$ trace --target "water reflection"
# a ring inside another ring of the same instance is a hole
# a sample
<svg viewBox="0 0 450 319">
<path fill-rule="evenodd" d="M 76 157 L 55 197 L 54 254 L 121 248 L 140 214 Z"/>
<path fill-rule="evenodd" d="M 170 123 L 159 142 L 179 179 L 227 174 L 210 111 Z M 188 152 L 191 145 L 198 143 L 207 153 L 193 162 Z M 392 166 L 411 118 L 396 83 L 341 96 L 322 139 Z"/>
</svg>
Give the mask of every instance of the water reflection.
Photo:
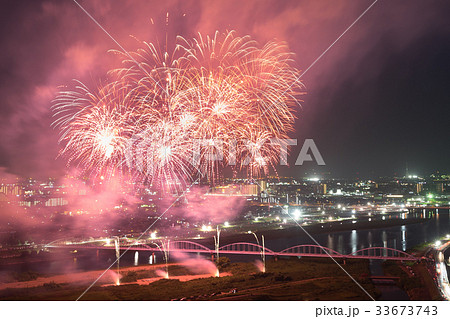
<svg viewBox="0 0 450 319">
<path fill-rule="evenodd" d="M 318 243 L 343 254 L 348 254 L 357 250 L 370 247 L 382 247 L 399 249 L 404 251 L 422 243 L 436 240 L 437 237 L 444 236 L 450 232 L 450 227 L 449 210 L 439 209 L 439 218 L 436 220 L 436 214 L 425 211 L 425 213 L 421 211 L 411 212 L 406 215 L 405 221 L 411 218 L 419 218 L 421 214 L 425 216 L 430 215 L 431 219 L 420 223 L 408 224 L 403 225 L 386 227 L 385 229 L 380 228 L 368 229 L 360 229 L 328 233 L 311 234 Z M 273 250 L 282 250 L 288 247 L 303 244 L 315 244 L 306 235 L 300 231 L 293 236 L 271 239 L 266 241 L 266 246 Z M 399 213 L 392 218 L 401 218 Z"/>
<path fill-rule="evenodd" d="M 435 222 L 437 230 L 438 233 L 440 231 L 439 218 L 439 209 L 436 209 L 435 218 Z"/>
<path fill-rule="evenodd" d="M 433 241 L 440 237 L 450 233 L 449 210 L 439 209 L 439 214 L 426 212 L 418 211 L 407 214 L 405 221 L 412 217 L 415 218 L 421 215 L 431 215 L 431 220 L 419 223 L 387 227 L 383 229 L 379 228 L 371 229 L 360 229 L 327 233 L 315 233 L 311 234 L 318 243 L 345 255 L 364 248 L 373 247 L 385 247 L 406 250 L 425 242 Z M 30 270 L 43 273 L 51 272 L 56 273 L 66 270 L 68 261 L 75 271 L 98 269 L 110 266 L 115 259 L 113 250 L 95 250 L 79 252 L 75 255 L 60 255 L 55 252 L 49 255 L 30 256 L 25 257 L 20 265 L 8 265 L 9 269 L 16 271 L 25 271 Z M 290 232 L 288 237 L 277 237 L 266 240 L 266 247 L 273 250 L 278 251 L 297 245 L 308 244 L 316 244 L 299 228 L 297 232 Z M 141 264 L 144 260 L 151 264 L 163 259 L 160 254 L 150 255 L 146 252 L 139 252 L 141 259 Z M 134 251 L 129 251 L 120 259 L 124 266 L 132 265 L 137 255 Z M 234 261 L 235 256 L 231 256 Z M 6 264 L 1 266 L 5 268 Z"/>
<path fill-rule="evenodd" d="M 371 231 L 369 231 L 368 234 L 367 238 L 368 240 L 368 247 L 372 247 L 373 236 Z"/>
<path fill-rule="evenodd" d="M 357 251 L 358 250 L 357 246 L 358 242 L 358 235 L 356 230 L 352 230 L 351 235 L 350 241 L 351 245 L 351 251 L 352 253 Z"/>
<path fill-rule="evenodd" d="M 334 249 L 334 244 L 333 240 L 334 238 L 330 233 L 328 236 L 327 247 L 331 249 Z"/>
<path fill-rule="evenodd" d="M 401 227 L 401 236 L 402 240 L 401 242 L 402 246 L 402 250 L 405 251 L 406 249 L 406 227 L 407 226 L 403 225 Z"/>
<path fill-rule="evenodd" d="M 344 244 L 344 240 L 343 235 L 339 235 L 338 238 L 338 240 L 337 251 L 344 254 L 346 253 L 345 251 Z"/>
<path fill-rule="evenodd" d="M 383 230 L 382 233 L 381 237 L 382 239 L 383 247 L 387 248 L 388 246 L 387 238 L 387 234 L 385 230 Z"/>
</svg>

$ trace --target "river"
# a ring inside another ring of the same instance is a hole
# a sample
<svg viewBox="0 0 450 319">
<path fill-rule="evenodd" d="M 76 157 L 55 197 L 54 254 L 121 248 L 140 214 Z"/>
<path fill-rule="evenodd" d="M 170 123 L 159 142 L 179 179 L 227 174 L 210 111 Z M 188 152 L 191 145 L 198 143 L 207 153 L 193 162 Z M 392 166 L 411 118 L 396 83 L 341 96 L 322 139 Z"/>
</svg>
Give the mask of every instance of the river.
<svg viewBox="0 0 450 319">
<path fill-rule="evenodd" d="M 385 228 L 357 230 L 358 229 L 328 233 L 311 234 L 315 242 L 344 254 L 348 254 L 367 247 L 387 247 L 405 251 L 417 245 L 435 240 L 450 233 L 449 209 L 437 209 L 435 210 L 425 210 L 408 215 L 420 215 L 429 219 L 421 223 L 402 225 Z M 30 271 L 46 274 L 58 274 L 108 268 L 115 258 L 114 250 L 97 251 L 91 250 L 89 251 L 81 251 L 74 254 L 68 251 L 63 251 L 41 254 L 36 254 L 25 256 L 15 262 L 1 265 L 0 274 L 13 271 L 17 272 Z M 266 241 L 266 247 L 278 252 L 292 246 L 303 244 L 317 244 L 300 229 L 288 237 L 279 236 Z M 120 264 L 124 266 L 134 265 L 136 257 L 135 252 L 129 251 L 120 259 Z M 139 252 L 137 259 L 138 264 L 149 263 L 150 252 Z M 380 268 L 377 262 L 371 262 L 371 270 L 373 274 L 380 274 Z M 162 262 L 162 254 L 157 254 L 157 262 Z M 243 260 L 236 257 L 236 261 Z M 398 297 L 402 293 L 396 292 Z M 255 255 L 252 259 L 258 259 Z M 449 250 L 446 255 L 448 259 Z"/>
</svg>

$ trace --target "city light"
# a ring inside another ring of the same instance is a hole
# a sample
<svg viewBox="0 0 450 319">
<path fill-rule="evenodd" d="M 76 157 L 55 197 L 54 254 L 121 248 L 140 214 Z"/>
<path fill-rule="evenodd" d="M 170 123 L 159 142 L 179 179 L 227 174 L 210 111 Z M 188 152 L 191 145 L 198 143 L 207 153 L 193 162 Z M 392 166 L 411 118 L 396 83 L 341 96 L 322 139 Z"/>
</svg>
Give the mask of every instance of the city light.
<svg viewBox="0 0 450 319">
<path fill-rule="evenodd" d="M 212 231 L 212 226 L 210 225 L 202 225 L 201 230 L 207 232 Z"/>
</svg>

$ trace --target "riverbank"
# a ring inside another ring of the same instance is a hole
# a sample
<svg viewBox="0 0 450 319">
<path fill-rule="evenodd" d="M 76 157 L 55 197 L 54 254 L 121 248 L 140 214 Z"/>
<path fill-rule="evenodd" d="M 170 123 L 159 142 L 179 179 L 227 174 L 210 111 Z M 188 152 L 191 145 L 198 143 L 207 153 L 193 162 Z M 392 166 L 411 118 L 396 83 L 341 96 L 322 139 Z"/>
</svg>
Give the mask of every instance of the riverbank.
<svg viewBox="0 0 450 319">
<path fill-rule="evenodd" d="M 383 270 L 386 276 L 394 277 L 398 278 L 397 283 L 398 287 L 406 292 L 412 301 L 433 300 L 443 300 L 436 285 L 431 273 L 429 272 L 430 261 L 426 259 L 423 259 L 418 262 L 384 261 L 383 264 Z M 414 253 L 419 256 L 425 256 L 428 249 L 427 245 L 423 247 L 420 251 L 415 246 Z"/>
<path fill-rule="evenodd" d="M 193 300 L 213 300 L 231 296 L 235 300 L 370 300 L 367 294 L 356 285 L 333 261 L 326 259 L 289 258 L 267 261 L 265 273 L 260 272 L 255 264 L 249 263 L 231 263 L 223 265 L 221 272 L 229 273 L 229 276 L 198 278 L 184 282 L 178 279 L 162 279 L 146 284 L 137 284 L 131 283 L 118 286 L 108 286 L 96 285 L 83 296 L 82 300 L 170 300 L 174 299 Z M 0 300 L 76 300 L 88 286 L 79 284 L 75 279 L 75 284 L 50 282 L 37 286 L 25 288 L 10 288 L 0 290 Z M 355 260 L 342 265 L 364 288 L 372 296 L 377 297 L 377 293 L 367 276 L 369 272 L 367 261 Z M 130 275 L 126 272 L 138 272 L 137 267 L 130 267 L 123 271 L 124 277 Z M 84 273 L 90 280 L 94 272 L 80 273 L 81 277 Z M 160 269 L 164 269 L 164 265 L 154 265 Z M 174 271 L 170 265 L 169 274 Z"/>
</svg>

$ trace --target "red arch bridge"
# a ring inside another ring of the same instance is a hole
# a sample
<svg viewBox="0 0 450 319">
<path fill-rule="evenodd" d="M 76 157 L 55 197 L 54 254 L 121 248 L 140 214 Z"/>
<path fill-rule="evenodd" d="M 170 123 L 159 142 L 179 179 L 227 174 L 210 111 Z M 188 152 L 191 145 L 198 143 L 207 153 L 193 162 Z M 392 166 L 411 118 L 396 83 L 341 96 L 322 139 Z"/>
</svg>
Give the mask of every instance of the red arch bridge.
<svg viewBox="0 0 450 319">
<path fill-rule="evenodd" d="M 371 247 L 362 249 L 349 254 L 342 254 L 336 251 L 326 247 L 317 245 L 297 245 L 278 252 L 254 243 L 242 242 L 238 242 L 219 247 L 218 251 L 220 255 L 225 254 L 252 255 L 262 255 L 263 251 L 266 256 L 286 256 L 309 257 L 328 257 L 350 259 L 369 259 L 392 260 L 414 261 L 419 260 L 419 258 L 399 250 L 383 247 Z M 120 250 L 143 251 L 152 251 L 154 252 L 166 250 L 170 253 L 175 252 L 216 254 L 217 250 L 209 248 L 199 243 L 188 241 L 169 241 L 162 245 L 153 242 L 139 243 L 120 243 Z M 114 243 L 106 244 L 104 240 L 101 242 L 97 241 L 77 243 L 64 241 L 54 242 L 44 246 L 46 248 L 83 249 L 117 249 Z"/>
</svg>

